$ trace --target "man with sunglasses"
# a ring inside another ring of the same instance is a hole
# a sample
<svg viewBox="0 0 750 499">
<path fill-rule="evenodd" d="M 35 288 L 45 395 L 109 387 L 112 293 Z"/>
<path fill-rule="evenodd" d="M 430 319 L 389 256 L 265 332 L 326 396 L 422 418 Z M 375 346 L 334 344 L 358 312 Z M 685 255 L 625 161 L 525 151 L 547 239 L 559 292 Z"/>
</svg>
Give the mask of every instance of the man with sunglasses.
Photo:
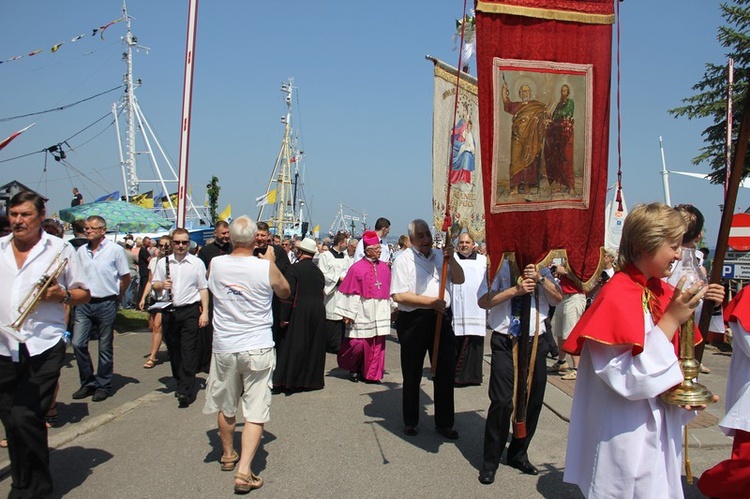
<svg viewBox="0 0 750 499">
<path fill-rule="evenodd" d="M 119 302 L 126 292 L 131 280 L 129 265 L 123 248 L 106 238 L 106 220 L 99 216 L 91 216 L 86 219 L 84 228 L 88 243 L 78 248 L 77 255 L 86 273 L 92 300 L 75 308 L 75 319 L 72 344 L 78 367 L 81 386 L 72 396 L 73 399 L 82 399 L 92 395 L 92 401 L 97 402 L 105 400 L 112 394 L 113 359 L 113 327 Z M 88 346 L 89 340 L 93 337 L 98 338 L 98 362 L 96 376 Z"/>
<path fill-rule="evenodd" d="M 155 291 L 170 290 L 172 305 L 162 313 L 162 326 L 170 360 L 173 376 L 177 381 L 176 394 L 179 408 L 187 408 L 194 398 L 195 377 L 200 365 L 200 358 L 198 346 L 199 336 L 199 329 L 208 325 L 208 304 L 209 300 L 205 265 L 199 258 L 188 253 L 190 241 L 189 232 L 183 228 L 176 228 L 171 236 L 173 253 L 157 263 L 152 285 Z"/>
</svg>

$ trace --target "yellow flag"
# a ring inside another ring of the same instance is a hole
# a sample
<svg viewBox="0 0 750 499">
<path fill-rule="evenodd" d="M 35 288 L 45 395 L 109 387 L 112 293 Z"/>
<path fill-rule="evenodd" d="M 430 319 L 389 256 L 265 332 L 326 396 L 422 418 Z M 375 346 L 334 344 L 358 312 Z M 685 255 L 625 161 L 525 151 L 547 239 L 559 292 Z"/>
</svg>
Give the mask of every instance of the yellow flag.
<svg viewBox="0 0 750 499">
<path fill-rule="evenodd" d="M 153 196 L 153 190 L 144 193 L 135 195 L 130 198 L 130 203 L 149 209 L 154 209 Z"/>
<path fill-rule="evenodd" d="M 227 206 L 218 216 L 218 220 L 228 221 L 231 217 L 231 203 L 227 205 Z"/>
<path fill-rule="evenodd" d="M 268 192 L 262 196 L 256 198 L 256 206 L 258 207 L 269 204 L 273 204 L 276 202 L 277 194 L 277 190 L 275 189 L 269 192 Z"/>
<path fill-rule="evenodd" d="M 319 233 L 320 229 L 320 227 L 321 226 L 317 225 L 313 228 L 312 232 L 313 234 L 318 233 Z"/>
</svg>

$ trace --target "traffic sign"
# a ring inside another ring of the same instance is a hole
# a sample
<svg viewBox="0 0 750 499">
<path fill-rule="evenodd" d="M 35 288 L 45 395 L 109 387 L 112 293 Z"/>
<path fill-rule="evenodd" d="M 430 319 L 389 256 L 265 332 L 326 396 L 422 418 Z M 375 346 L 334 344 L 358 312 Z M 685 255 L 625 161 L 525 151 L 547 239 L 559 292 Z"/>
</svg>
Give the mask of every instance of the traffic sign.
<svg viewBox="0 0 750 499">
<path fill-rule="evenodd" d="M 744 213 L 735 213 L 732 218 L 732 222 L 729 233 L 728 244 L 732 249 L 739 251 L 745 251 L 750 250 L 750 214 Z"/>
<path fill-rule="evenodd" d="M 730 262 L 724 261 L 722 268 L 722 278 L 727 279 L 750 279 L 750 263 L 746 262 Z"/>
</svg>

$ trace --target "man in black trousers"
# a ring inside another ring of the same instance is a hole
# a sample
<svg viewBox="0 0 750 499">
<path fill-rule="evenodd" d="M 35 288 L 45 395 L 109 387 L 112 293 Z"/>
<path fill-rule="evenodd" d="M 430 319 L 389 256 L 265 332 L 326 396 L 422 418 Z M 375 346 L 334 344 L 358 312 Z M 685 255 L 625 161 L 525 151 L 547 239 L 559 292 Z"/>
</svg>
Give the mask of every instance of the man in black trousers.
<svg viewBox="0 0 750 499">
<path fill-rule="evenodd" d="M 507 259 L 496 275 L 489 290 L 485 281 L 479 291 L 479 306 L 489 310 L 488 323 L 492 329 L 491 346 L 492 351 L 489 393 L 491 403 L 487 413 L 484 441 L 483 464 L 478 480 L 485 485 L 493 482 L 509 434 L 511 419 L 514 409 L 514 382 L 515 376 L 513 346 L 517 340 L 520 327 L 521 296 L 532 293 L 529 326 L 529 337 L 532 341 L 535 336 L 541 339 L 545 326 L 545 321 L 550 305 L 558 303 L 562 298 L 561 290 L 547 267 L 538 271 L 533 263 L 525 267 L 522 281 L 514 279 Z M 525 474 L 538 475 L 538 469 L 529 462 L 527 451 L 536 428 L 543 401 L 547 375 L 545 357 L 548 350 L 540 340 L 537 349 L 526 414 L 526 436 L 522 438 L 512 438 L 507 451 L 506 464 Z M 525 379 L 517 382 L 527 383 Z M 531 343 L 528 352 L 532 351 Z"/>
<path fill-rule="evenodd" d="M 449 277 L 452 284 L 462 284 L 464 280 L 463 270 L 454 257 L 454 248 L 449 240 L 442 251 L 433 249 L 433 241 L 429 226 L 424 220 L 416 219 L 409 224 L 409 235 L 412 247 L 404 252 L 394 263 L 392 269 L 391 296 L 398 305 L 399 312 L 396 325 L 401 351 L 401 364 L 403 375 L 403 398 L 402 403 L 405 435 L 412 436 L 418 434 L 419 406 L 419 393 L 425 354 L 429 352 L 432 357 L 435 329 L 439 312 L 442 316 L 442 329 L 438 351 L 437 365 L 434 378 L 435 427 L 437 432 L 446 438 L 456 439 L 460 436 L 454 427 L 455 338 L 451 324 L 449 288 L 445 290 L 444 299 L 439 298 L 440 279 L 444 258 L 448 259 Z"/>
<path fill-rule="evenodd" d="M 176 394 L 180 408 L 188 407 L 193 400 L 196 374 L 200 366 L 200 352 L 198 347 L 199 329 L 208 325 L 208 291 L 205 265 L 199 258 L 188 253 L 190 241 L 189 232 L 183 228 L 176 228 L 171 237 L 173 253 L 159 261 L 154 274 L 152 286 L 155 291 L 169 290 L 171 297 L 171 306 L 163 311 L 162 324 L 173 375 L 177 381 Z"/>
</svg>

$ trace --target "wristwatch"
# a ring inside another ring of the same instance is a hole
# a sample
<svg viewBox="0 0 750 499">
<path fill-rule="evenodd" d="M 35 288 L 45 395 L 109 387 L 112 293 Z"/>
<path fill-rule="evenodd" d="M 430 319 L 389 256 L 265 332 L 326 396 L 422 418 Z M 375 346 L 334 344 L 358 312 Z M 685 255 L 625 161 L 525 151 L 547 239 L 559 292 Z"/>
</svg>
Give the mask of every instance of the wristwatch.
<svg viewBox="0 0 750 499">
<path fill-rule="evenodd" d="M 61 303 L 66 305 L 70 303 L 71 299 L 71 294 L 70 292 L 66 290 L 66 295 L 61 302 Z"/>
</svg>

